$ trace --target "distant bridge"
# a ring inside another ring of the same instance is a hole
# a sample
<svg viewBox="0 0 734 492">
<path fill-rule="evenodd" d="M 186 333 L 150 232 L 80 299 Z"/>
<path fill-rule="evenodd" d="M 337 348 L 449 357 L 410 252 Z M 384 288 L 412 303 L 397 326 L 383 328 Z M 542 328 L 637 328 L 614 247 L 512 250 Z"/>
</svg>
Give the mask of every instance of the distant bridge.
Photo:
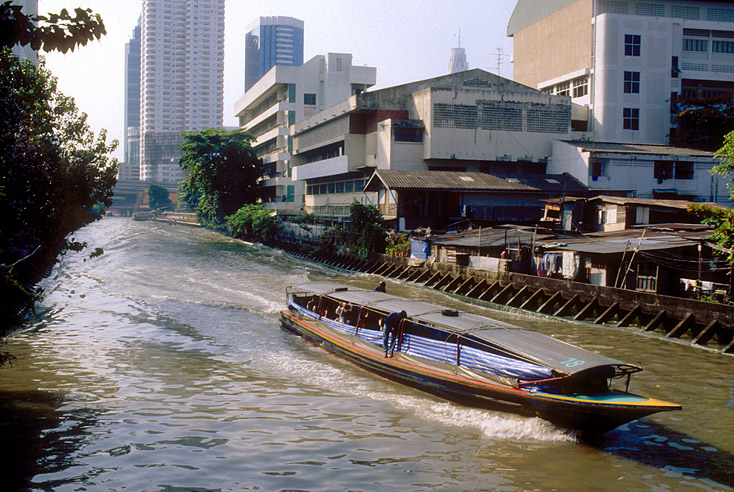
<svg viewBox="0 0 734 492">
<path fill-rule="evenodd" d="M 107 210 L 112 213 L 126 216 L 131 215 L 136 209 L 136 204 L 138 196 L 147 191 L 150 184 L 155 184 L 164 187 L 170 192 L 176 193 L 178 188 L 178 183 L 160 183 L 151 181 L 129 180 L 118 180 L 118 181 L 113 191 L 112 204 Z"/>
</svg>

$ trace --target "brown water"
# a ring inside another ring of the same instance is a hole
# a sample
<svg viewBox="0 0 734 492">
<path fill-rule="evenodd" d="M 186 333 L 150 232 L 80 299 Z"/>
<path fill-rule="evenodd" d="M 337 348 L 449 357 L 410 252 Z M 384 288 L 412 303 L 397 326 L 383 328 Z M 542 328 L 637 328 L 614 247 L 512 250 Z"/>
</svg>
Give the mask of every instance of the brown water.
<svg viewBox="0 0 734 492">
<path fill-rule="evenodd" d="M 458 406 L 368 374 L 279 329 L 278 317 L 287 285 L 313 279 L 331 279 L 370 287 L 376 277 L 342 273 L 262 247 L 234 242 L 203 230 L 116 218 L 107 218 L 82 230 L 76 237 L 106 251 L 102 257 L 84 261 L 85 255 L 68 255 L 44 284 L 47 294 L 36 323 L 9 338 L 4 348 L 16 357 L 14 364 L 0 368 L 0 425 L 3 490 L 106 491 L 207 491 L 212 490 L 365 491 L 492 490 L 507 491 L 718 491 L 734 489 L 734 358 L 633 331 L 551 321 L 468 307 L 540 331 L 619 359 L 641 363 L 646 370 L 633 378 L 631 391 L 681 403 L 685 410 L 651 416 L 588 442 L 538 419 Z M 389 292 L 467 308 L 451 297 L 411 285 L 388 282 Z"/>
</svg>

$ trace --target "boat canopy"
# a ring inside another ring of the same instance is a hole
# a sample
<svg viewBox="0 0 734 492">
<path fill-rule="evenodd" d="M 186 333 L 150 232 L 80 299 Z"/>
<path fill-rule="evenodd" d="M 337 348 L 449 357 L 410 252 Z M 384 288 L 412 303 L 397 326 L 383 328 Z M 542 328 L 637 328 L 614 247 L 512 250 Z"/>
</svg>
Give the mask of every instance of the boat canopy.
<svg viewBox="0 0 734 492">
<path fill-rule="evenodd" d="M 583 349 L 543 334 L 476 314 L 453 310 L 426 302 L 398 297 L 393 295 L 332 282 L 310 282 L 287 288 L 289 294 L 305 294 L 326 296 L 340 302 L 344 302 L 369 308 L 387 313 L 405 310 L 410 321 L 420 323 L 477 343 L 503 354 L 552 368 L 559 373 L 570 375 L 579 373 L 598 367 L 614 367 L 617 374 L 627 374 L 641 370 L 639 366 L 633 365 Z"/>
</svg>

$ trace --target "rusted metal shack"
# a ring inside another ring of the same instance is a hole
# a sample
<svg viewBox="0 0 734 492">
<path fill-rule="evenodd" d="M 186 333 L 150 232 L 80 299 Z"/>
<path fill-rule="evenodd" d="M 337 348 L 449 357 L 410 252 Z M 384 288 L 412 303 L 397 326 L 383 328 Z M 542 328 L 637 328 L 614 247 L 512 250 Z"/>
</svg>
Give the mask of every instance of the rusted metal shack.
<svg viewBox="0 0 734 492">
<path fill-rule="evenodd" d="M 665 337 L 687 340 L 693 345 L 703 346 L 729 354 L 734 353 L 734 306 L 706 302 L 639 291 L 505 271 L 487 271 L 460 265 L 438 262 L 416 266 L 409 266 L 409 258 L 373 254 L 370 260 L 363 260 L 352 256 L 326 253 L 311 256 L 290 243 L 279 243 L 277 246 L 297 256 L 321 262 L 337 268 L 368 273 L 404 281 L 494 305 L 505 306 L 541 315 L 614 327 L 633 327 L 646 332 L 655 332 Z"/>
</svg>

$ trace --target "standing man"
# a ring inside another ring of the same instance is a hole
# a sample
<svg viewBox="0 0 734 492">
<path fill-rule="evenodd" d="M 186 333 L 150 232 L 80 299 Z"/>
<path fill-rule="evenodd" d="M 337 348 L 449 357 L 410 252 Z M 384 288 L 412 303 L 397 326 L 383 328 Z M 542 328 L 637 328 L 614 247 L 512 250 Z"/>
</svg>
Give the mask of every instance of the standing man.
<svg viewBox="0 0 734 492">
<path fill-rule="evenodd" d="M 398 331 L 400 327 L 400 323 L 407 317 L 407 312 L 403 309 L 400 313 L 394 312 L 391 313 L 385 318 L 383 326 L 383 346 L 386 358 L 388 357 L 392 357 L 398 334 Z M 390 336 L 392 333 L 392 339 L 390 342 Z"/>
<path fill-rule="evenodd" d="M 374 291 L 386 293 L 386 284 L 384 280 L 382 280 L 379 284 L 374 290 Z"/>
</svg>

